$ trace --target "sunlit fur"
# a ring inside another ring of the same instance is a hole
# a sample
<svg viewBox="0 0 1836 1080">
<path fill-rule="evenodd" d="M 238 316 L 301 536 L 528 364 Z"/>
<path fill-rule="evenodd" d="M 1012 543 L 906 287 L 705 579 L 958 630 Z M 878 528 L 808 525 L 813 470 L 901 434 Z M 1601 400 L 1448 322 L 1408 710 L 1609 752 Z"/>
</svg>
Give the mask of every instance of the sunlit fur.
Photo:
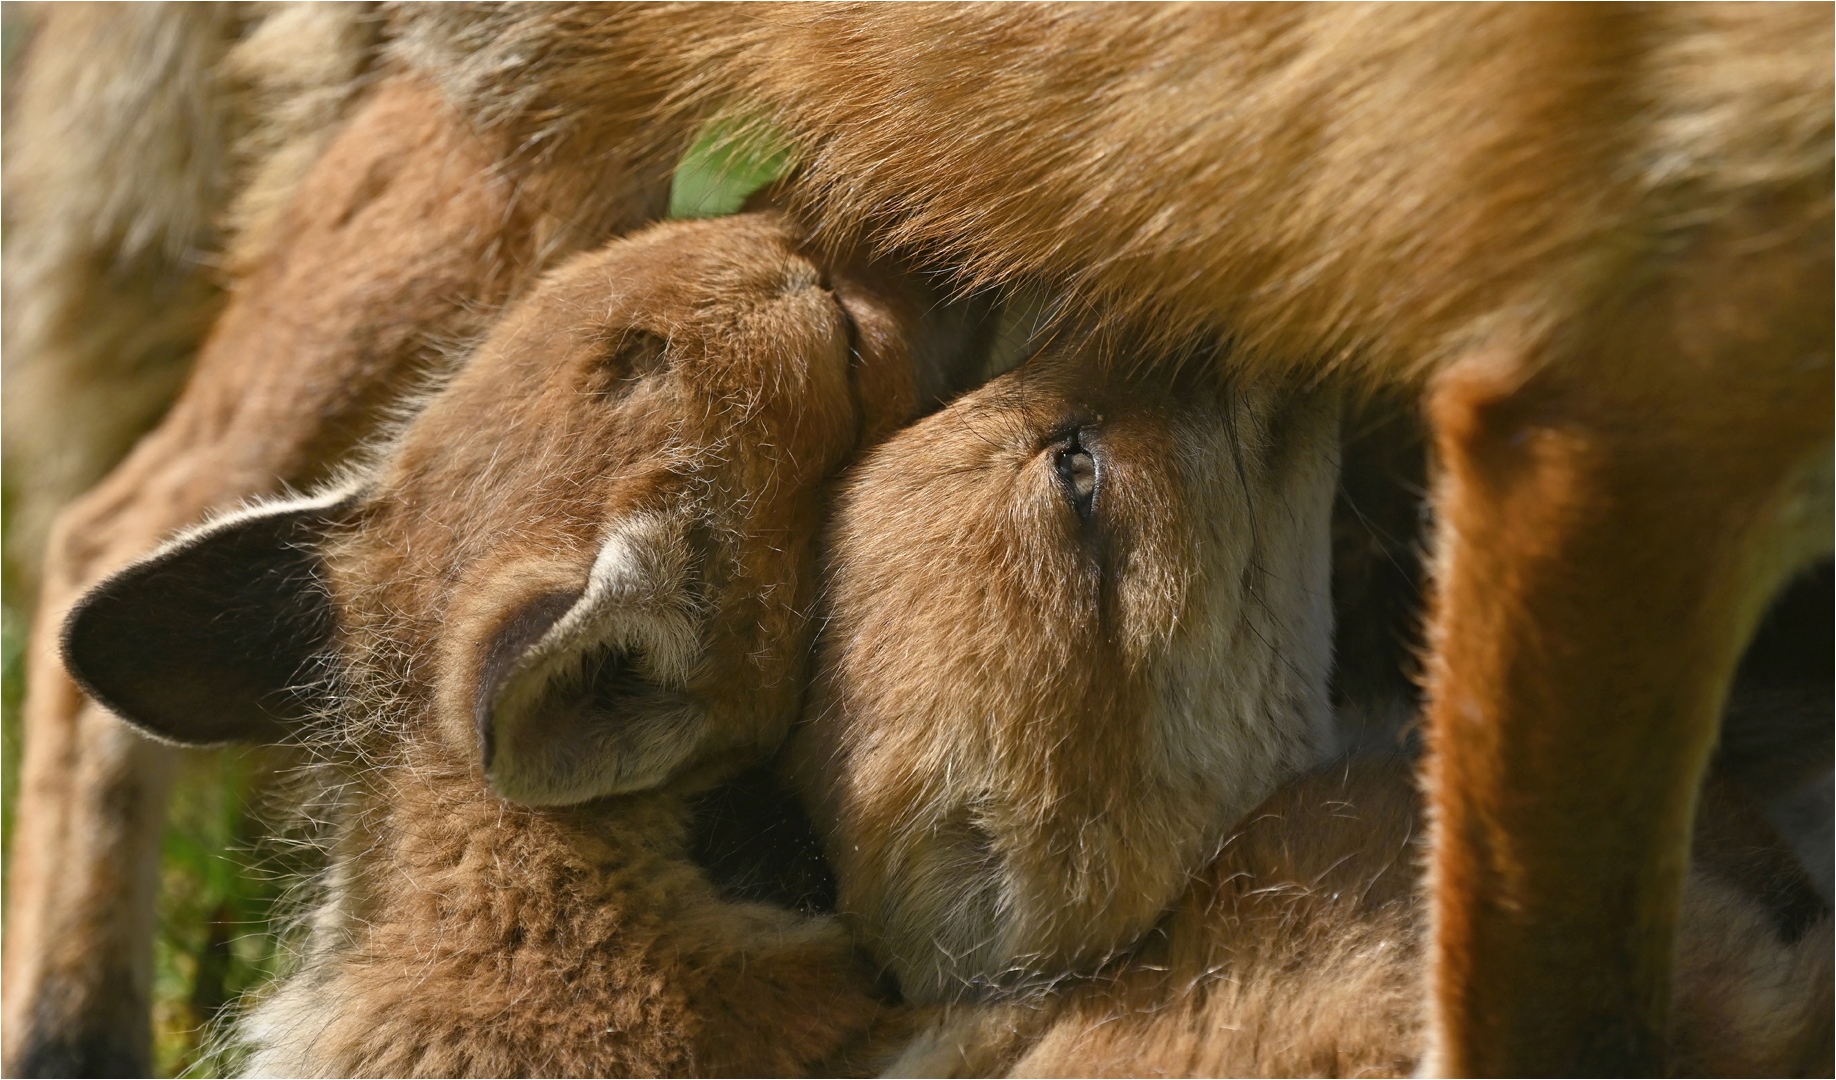
<svg viewBox="0 0 1836 1080">
<path fill-rule="evenodd" d="M 1305 734 L 1265 677 L 1307 654 L 1300 588 L 1322 561 L 1298 527 L 1332 452 L 1325 402 L 1256 392 L 1179 391 L 1089 376 L 1089 366 L 1049 353 L 889 439 L 848 475 L 827 536 L 824 618 L 811 712 L 794 738 L 796 763 L 814 777 L 815 814 L 828 828 L 845 910 L 908 993 L 968 999 L 929 1016 L 890 1075 L 1414 1075 L 1428 1046 L 1420 985 L 1426 929 L 1419 880 L 1426 836 L 1410 761 L 1372 756 L 1293 780 L 1297 757 L 1269 759 L 1258 774 L 1230 769 L 1262 737 Z M 1801 865 L 1732 784 L 1708 790 L 1682 915 L 1665 1070 L 1676 1075 L 1815 1075 L 1830 1068 L 1830 918 Z M 1082 523 L 1051 458 L 1073 432 L 1099 465 L 1098 500 Z M 1234 780 L 1197 799 L 1163 768 L 1171 761 Z M 1267 484 L 1285 492 L 1282 524 L 1251 513 Z M 1228 520 L 1232 533 L 1193 542 L 1191 523 Z M 1278 597 L 1291 622 L 1268 620 L 1248 599 Z M 1137 633 L 1148 610 L 1179 626 L 1176 633 Z M 1220 466 L 1259 490 L 1219 494 Z M 1206 653 L 1204 639 L 1237 626 L 1230 649 Z"/>
<path fill-rule="evenodd" d="M 325 541 L 331 592 L 343 638 L 331 686 L 344 700 L 328 718 L 351 768 L 328 907 L 316 919 L 303 966 L 247 1019 L 255 1072 L 448 1075 L 804 1072 L 861 1040 L 882 1010 L 840 924 L 769 907 L 727 902 L 686 854 L 684 793 L 702 788 L 775 747 L 801 701 L 819 481 L 852 449 L 854 431 L 875 407 L 912 408 L 912 399 L 864 404 L 855 391 L 850 367 L 907 363 L 916 326 L 894 302 L 858 291 L 848 302 L 870 322 L 869 334 L 853 336 L 849 316 L 774 216 L 662 227 L 566 265 L 514 309 L 400 437 L 347 525 Z M 554 693 L 509 707 L 491 696 L 490 658 L 519 616 L 558 591 L 589 617 L 545 615 L 562 634 L 547 650 L 631 649 L 635 673 L 602 717 L 563 719 L 581 674 L 537 666 Z M 645 570 L 655 545 L 674 545 L 675 572 L 640 574 L 638 593 L 605 585 L 607 550 Z M 666 694 L 673 717 L 646 751 L 609 737 L 644 727 L 650 694 Z M 581 776 L 550 774 L 511 748 L 578 738 L 564 749 Z M 645 620 L 613 630 L 617 610 L 679 612 L 678 642 L 651 641 Z M 488 792 L 488 784 L 525 802 L 576 802 L 609 793 L 633 793 L 571 810 L 530 810 Z M 604 742 L 569 728 L 574 721 L 599 724 Z M 486 769 L 479 735 L 497 752 Z"/>
<path fill-rule="evenodd" d="M 329 611 L 332 644 L 283 690 L 315 705 L 298 733 L 324 759 L 314 783 L 330 803 L 329 868 L 297 968 L 255 1004 L 238 1029 L 250 1071 L 291 1075 L 784 1074 L 838 1066 L 888 1015 L 838 921 L 730 899 L 688 855 L 688 798 L 774 751 L 802 702 L 822 483 L 852 453 L 858 433 L 905 421 L 920 407 L 924 358 L 948 358 L 963 326 L 954 308 L 932 308 L 921 285 L 867 266 L 818 267 L 780 214 L 760 214 L 658 227 L 566 263 L 511 309 L 375 459 L 333 492 L 237 512 L 165 546 L 137 568 L 103 584 L 79 605 L 71 626 L 150 618 L 285 622 L 265 604 Z M 223 738 L 210 719 L 158 704 L 166 688 L 268 662 L 236 652 L 168 658 L 172 677 L 137 685 L 109 671 L 111 651 L 72 629 L 65 663 L 152 733 L 181 742 Z M 238 579 L 218 556 L 252 535 L 297 551 L 292 533 L 257 530 L 278 519 L 306 521 L 309 571 L 262 572 L 220 607 L 160 603 L 188 572 Z"/>
<path fill-rule="evenodd" d="M 247 500 L 316 485 L 381 425 L 398 397 L 480 335 L 503 306 L 558 260 L 660 216 L 667 193 L 667 169 L 619 179 L 593 163 L 601 216 L 588 223 L 500 169 L 510 150 L 457 113 L 426 83 L 373 69 L 382 23 L 369 5 L 303 3 L 206 8 L 154 4 L 128 12 L 77 4 L 38 8 L 8 108 L 26 111 L 7 138 L 7 467 L 19 517 L 9 537 L 10 584 L 31 584 L 50 513 L 99 475 L 170 401 L 171 411 L 100 484 L 60 512 L 44 543 L 43 586 L 32 639 L 19 829 L 11 842 L 4 1033 L 8 1072 L 149 1070 L 151 951 L 161 823 L 174 755 L 136 736 L 77 692 L 57 662 L 54 629 L 82 591 L 182 530 Z"/>
<path fill-rule="evenodd" d="M 1618 272 L 1667 254 L 1666 243 L 1768 191 L 1793 192 L 1789 221 L 1807 228 L 1828 217 L 1831 118 L 1827 7 L 1660 6 L 1636 10 L 1442 5 L 1348 8 L 1301 5 L 795 5 L 699 6 L 479 4 L 393 9 L 389 55 L 438 79 L 460 107 L 522 148 L 517 165 L 537 176 L 599 155 L 623 165 L 631 153 L 675 159 L 698 117 L 716 108 L 775 123 L 801 155 L 800 196 L 837 233 L 863 228 L 983 284 L 1041 277 L 1173 343 L 1203 326 L 1239 337 L 1230 367 L 1345 368 L 1385 382 L 1429 373 L 1495 333 L 1549 335 Z"/>
<path fill-rule="evenodd" d="M 1213 865 L 1198 873 L 1171 912 L 1133 952 L 1099 977 L 996 1005 L 958 1010 L 910 1043 L 891 1075 L 1126 1076 L 1412 1076 L 1422 1063 L 1425 1010 L 1419 990 L 1425 930 L 1417 878 L 1426 837 L 1408 762 L 1371 758 L 1335 765 L 1285 786 L 1243 819 Z M 1831 923 L 1827 913 L 1807 928 L 1781 928 L 1761 882 L 1718 873 L 1712 864 L 1691 874 L 1686 887 L 1672 1008 L 1676 1020 L 1664 1051 L 1666 1076 L 1816 1076 L 1831 1066 Z M 1744 851 L 1779 846 L 1776 837 L 1743 837 Z"/>
<path fill-rule="evenodd" d="M 847 477 L 826 542 L 826 602 L 815 690 L 793 756 L 841 884 L 841 901 L 911 999 L 926 1001 L 1088 969 L 1150 925 L 1241 812 L 1331 749 L 1325 684 L 1331 655 L 1328 522 L 1337 469 L 1337 404 L 1328 396 L 1219 388 L 1207 377 L 1179 384 L 1105 377 L 1077 350 L 1051 351 L 896 435 Z M 1096 462 L 1095 494 L 1084 520 L 1053 462 L 1073 438 Z"/>
<path fill-rule="evenodd" d="M 25 41 L 8 74 L 6 176 L 6 475 L 12 504 L 7 560 L 25 607 L 35 598 L 38 567 L 53 512 L 99 479 L 159 417 L 183 383 L 197 347 L 223 305 L 221 267 L 231 236 L 241 251 L 270 247 L 277 212 L 315 159 L 369 62 L 378 24 L 350 5 L 145 5 L 127 8 L 70 3 L 26 8 L 7 18 Z"/>
<path fill-rule="evenodd" d="M 1204 329 L 1230 337 L 1222 371 L 1325 374 L 1425 392 L 1439 464 L 1426 779 L 1432 798 L 1431 1073 L 1652 1071 L 1661 1053 L 1693 806 L 1739 652 L 1773 592 L 1805 561 L 1831 549 L 1833 41 L 1829 6 L 1372 5 L 993 6 L 517 7 L 402 10 L 392 55 L 433 74 L 479 123 L 509 136 L 531 178 L 584 158 L 673 160 L 702 116 L 725 109 L 781 130 L 802 162 L 795 196 L 838 238 L 863 230 L 976 284 L 1042 279 L 1109 319 L 1164 342 Z"/>
<path fill-rule="evenodd" d="M 861 230 L 975 282 L 1040 279 L 1142 333 L 1178 341 L 1200 326 L 1228 334 L 1234 371 L 1342 371 L 1369 383 L 1434 384 L 1439 578 L 1429 727 L 1436 828 L 1435 1025 L 1448 1052 L 1430 1070 L 1653 1069 L 1693 799 L 1733 661 L 1764 601 L 1797 561 L 1829 546 L 1831 23 L 1827 6 L 748 6 L 470 5 L 392 10 L 384 34 L 389 61 L 439 82 L 465 137 L 428 149 L 404 138 L 373 157 L 449 161 L 456 143 L 488 161 L 496 198 L 477 216 L 393 198 L 343 156 L 344 187 L 392 213 L 361 214 L 366 261 L 323 257 L 335 215 L 304 216 L 305 287 L 245 279 L 268 304 L 320 297 L 339 362 L 225 319 L 218 333 L 322 389 L 394 370 L 414 333 L 445 327 L 412 286 L 452 272 L 448 311 L 503 295 L 477 270 L 590 245 L 638 217 L 703 116 L 726 108 L 778 125 L 804 163 L 794 194 L 833 238 Z M 334 394 L 330 409 L 254 410 L 256 434 L 172 424 L 107 496 L 72 515 L 46 596 L 51 609 L 176 526 L 312 468 L 360 409 Z M 82 704 L 37 647 L 26 797 L 52 809 L 20 835 L 42 866 L 68 818 L 103 817 L 93 807 L 157 804 L 158 778 Z M 40 912 L 95 911 L 100 894 L 60 903 L 31 868 L 12 883 Z M 408 225 L 417 210 L 463 229 L 465 259 Z M 441 114 L 427 102 L 381 138 Z M 22 996 L 9 948 L 9 1009 Z M 28 930 L 28 958 L 54 933 Z M 57 979 L 103 982 L 67 964 Z M 201 380 L 237 392 L 255 379 Z M 353 328 L 389 327 L 378 346 Z"/>
</svg>

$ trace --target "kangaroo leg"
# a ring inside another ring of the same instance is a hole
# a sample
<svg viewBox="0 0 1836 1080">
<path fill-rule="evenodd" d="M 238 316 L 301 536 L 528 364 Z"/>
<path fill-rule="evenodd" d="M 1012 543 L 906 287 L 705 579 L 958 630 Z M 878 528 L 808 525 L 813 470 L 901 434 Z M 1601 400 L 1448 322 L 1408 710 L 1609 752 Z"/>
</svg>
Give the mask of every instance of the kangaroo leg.
<svg viewBox="0 0 1836 1080">
<path fill-rule="evenodd" d="M 1756 226 L 1751 217 L 1700 244 L 1557 357 L 1476 356 L 1446 371 L 1429 398 L 1440 458 L 1438 573 L 1427 781 L 1434 811 L 1431 1071 L 1443 1075 L 1651 1075 L 1661 1070 L 1670 972 L 1697 791 L 1714 746 L 1723 699 L 1746 640 L 1784 577 L 1830 544 L 1831 278 L 1829 236 Z"/>
<path fill-rule="evenodd" d="M 247 11 L 230 6 L 145 5 L 127 9 L 75 3 L 22 12 L 19 32 L 28 38 L 7 103 L 4 396 L 6 481 L 10 502 L 6 568 L 15 598 L 35 596 L 47 530 L 56 511 L 99 480 L 158 419 L 177 394 L 197 347 L 221 307 L 221 290 L 193 253 L 219 247 L 215 218 L 227 196 L 230 133 L 245 120 L 246 104 L 215 77 L 224 55 L 248 26 Z"/>
<path fill-rule="evenodd" d="M 302 184 L 276 235 L 282 241 L 240 283 L 200 354 L 194 375 L 166 420 L 98 487 L 64 511 L 53 530 L 32 646 L 20 820 L 14 843 L 5 954 L 4 1067 L 9 1075 L 147 1075 L 151 916 L 157 888 L 157 843 L 174 751 L 146 742 L 82 696 L 59 665 L 56 642 L 65 609 L 88 585 L 210 513 L 286 485 L 307 485 L 376 425 L 380 409 L 431 359 L 432 342 L 463 338 L 529 267 L 514 238 L 524 236 L 513 186 L 492 168 L 499 155 L 446 109 L 434 90 L 397 81 L 380 87 L 353 115 Z"/>
</svg>

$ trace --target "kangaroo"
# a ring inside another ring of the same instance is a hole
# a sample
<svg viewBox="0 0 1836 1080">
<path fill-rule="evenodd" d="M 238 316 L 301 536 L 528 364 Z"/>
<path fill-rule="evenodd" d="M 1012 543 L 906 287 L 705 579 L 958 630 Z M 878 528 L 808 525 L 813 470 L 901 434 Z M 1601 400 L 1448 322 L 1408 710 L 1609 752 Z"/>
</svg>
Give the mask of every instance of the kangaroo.
<svg viewBox="0 0 1836 1080">
<path fill-rule="evenodd" d="M 66 664 L 93 697 L 159 738 L 190 743 L 292 736 L 321 753 L 337 803 L 326 882 L 299 965 L 243 1021 L 251 1072 L 290 1075 L 784 1075 L 835 1066 L 892 1017 L 839 922 L 730 896 L 690 856 L 691 800 L 771 753 L 802 701 L 821 482 L 852 451 L 857 433 L 907 418 L 946 375 L 969 323 L 868 269 L 819 271 L 779 215 L 660 226 L 568 262 L 515 305 L 369 468 L 317 495 L 258 504 L 201 527 L 109 578 L 74 607 L 63 634 Z"/>
<path fill-rule="evenodd" d="M 1833 41 L 1829 6 L 1588 8 L 1500 7 L 868 7 L 708 9 L 504 6 L 407 12 L 391 48 L 439 77 L 462 109 L 540 149 L 529 166 L 679 146 L 668 121 L 728 110 L 776 127 L 801 164 L 794 197 L 832 236 L 865 232 L 986 286 L 1034 276 L 1167 341 L 1208 329 L 1241 345 L 1220 355 L 1219 373 L 1340 374 L 1419 396 L 1439 460 L 1425 781 L 1431 794 L 1430 1073 L 1652 1072 L 1660 1066 L 1691 822 L 1730 677 L 1765 604 L 1797 567 L 1831 550 Z"/>
<path fill-rule="evenodd" d="M 1426 925 L 1418 878 L 1426 831 L 1408 760 L 1396 755 L 1362 757 L 1294 779 L 1298 738 L 1306 728 L 1278 718 L 1307 699 L 1307 605 L 1294 596 L 1324 578 L 1319 507 L 1330 496 L 1332 443 L 1318 435 L 1333 411 L 1303 394 L 1277 408 L 1275 395 L 1092 378 L 1088 361 L 1047 353 L 888 439 L 849 472 L 826 533 L 823 619 L 811 706 L 793 741 L 838 878 L 840 905 L 912 999 L 947 995 L 961 1002 L 920 1031 L 889 1074 L 1055 1076 L 1414 1075 L 1426 1047 L 1420 981 Z M 1831 917 L 1802 867 L 1729 782 L 1709 787 L 1684 900 L 1665 1069 L 1675 1075 L 1818 1075 L 1832 1067 Z M 1236 461 L 1241 491 L 1207 481 Z"/>
<path fill-rule="evenodd" d="M 1276 786 L 1334 752 L 1326 683 L 1331 660 L 1329 516 L 1338 468 L 1338 406 L 1331 393 L 1219 388 L 1214 379 L 1105 376 L 1089 351 L 1116 344 L 1061 344 L 899 434 L 842 484 L 825 544 L 824 626 L 807 720 L 793 742 L 791 771 L 838 875 L 839 902 L 912 1002 L 929 1003 L 1091 968 L 1150 928 L 1240 815 Z"/>
<path fill-rule="evenodd" d="M 1691 818 L 1734 663 L 1768 599 L 1797 565 L 1830 549 L 1832 52 L 1829 7 L 993 8 L 721 7 L 468 5 L 391 10 L 382 37 L 387 66 L 435 87 L 511 188 L 541 193 L 543 237 L 577 237 L 622 213 L 708 116 L 723 112 L 778 131 L 800 164 L 788 194 L 825 236 L 894 245 L 973 288 L 1037 279 L 1138 332 L 1170 342 L 1202 330 L 1230 338 L 1215 373 L 1343 378 L 1423 401 L 1438 462 L 1425 778 L 1432 796 L 1429 1072 L 1653 1071 L 1659 1066 Z M 157 786 L 126 766 L 145 752 L 51 732 L 27 766 L 46 786 L 67 771 L 99 772 L 92 802 Z M 80 698 L 54 674 L 32 713 L 72 727 Z"/>
</svg>

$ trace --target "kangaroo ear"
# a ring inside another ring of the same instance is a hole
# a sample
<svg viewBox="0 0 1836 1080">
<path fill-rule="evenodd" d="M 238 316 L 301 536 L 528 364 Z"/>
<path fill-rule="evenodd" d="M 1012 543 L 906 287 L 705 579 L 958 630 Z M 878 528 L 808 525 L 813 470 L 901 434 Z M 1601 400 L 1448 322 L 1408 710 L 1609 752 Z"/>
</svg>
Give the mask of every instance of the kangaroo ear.
<svg viewBox="0 0 1836 1080">
<path fill-rule="evenodd" d="M 98 584 L 80 599 L 63 624 L 62 651 L 67 670 L 92 698 L 155 738 L 185 745 L 280 740 L 305 712 L 306 702 L 292 689 L 331 642 L 334 623 L 317 544 L 328 528 L 355 507 L 360 494 L 348 489 L 325 496 L 257 507 L 203 526 Z"/>
<path fill-rule="evenodd" d="M 613 528 L 589 572 L 584 589 L 534 592 L 488 635 L 473 685 L 473 707 L 488 782 L 504 798 L 532 805 L 567 805 L 606 795 L 643 790 L 663 783 L 697 752 L 707 731 L 707 715 L 687 689 L 700 657 L 700 610 L 695 594 L 695 557 L 686 538 L 657 516 L 637 515 Z"/>
</svg>

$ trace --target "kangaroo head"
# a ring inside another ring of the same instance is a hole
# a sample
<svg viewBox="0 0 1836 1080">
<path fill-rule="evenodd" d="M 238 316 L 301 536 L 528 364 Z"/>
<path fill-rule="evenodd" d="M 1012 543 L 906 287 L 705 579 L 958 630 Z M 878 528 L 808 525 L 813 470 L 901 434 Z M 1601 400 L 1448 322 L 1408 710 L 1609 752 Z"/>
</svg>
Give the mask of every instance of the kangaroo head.
<svg viewBox="0 0 1836 1080">
<path fill-rule="evenodd" d="M 824 613 L 811 706 L 793 741 L 792 763 L 836 868 L 841 902 L 914 1000 L 935 1001 L 975 987 L 1084 970 L 1147 930 L 1239 815 L 1325 751 L 1330 621 L 1328 520 L 1337 467 L 1337 409 L 1327 396 L 1223 389 L 1214 381 L 1113 377 L 1090 356 L 1050 351 L 882 443 L 848 474 L 826 535 Z"/>
<path fill-rule="evenodd" d="M 341 493 L 256 508 L 203 527 L 97 587 L 67 620 L 67 663 L 97 698 L 156 734 L 188 743 L 275 735 L 312 712 L 311 685 L 385 687 L 396 716 L 416 717 L 413 735 L 472 758 L 500 795 L 531 804 L 567 804 L 715 771 L 778 742 L 801 700 L 820 482 L 840 465 L 861 431 L 906 417 L 928 390 L 909 363 L 925 311 L 883 278 L 838 272 L 833 282 L 803 253 L 782 218 L 765 214 L 659 227 L 567 263 L 510 310 L 454 377 L 415 416 L 370 475 Z"/>
</svg>

